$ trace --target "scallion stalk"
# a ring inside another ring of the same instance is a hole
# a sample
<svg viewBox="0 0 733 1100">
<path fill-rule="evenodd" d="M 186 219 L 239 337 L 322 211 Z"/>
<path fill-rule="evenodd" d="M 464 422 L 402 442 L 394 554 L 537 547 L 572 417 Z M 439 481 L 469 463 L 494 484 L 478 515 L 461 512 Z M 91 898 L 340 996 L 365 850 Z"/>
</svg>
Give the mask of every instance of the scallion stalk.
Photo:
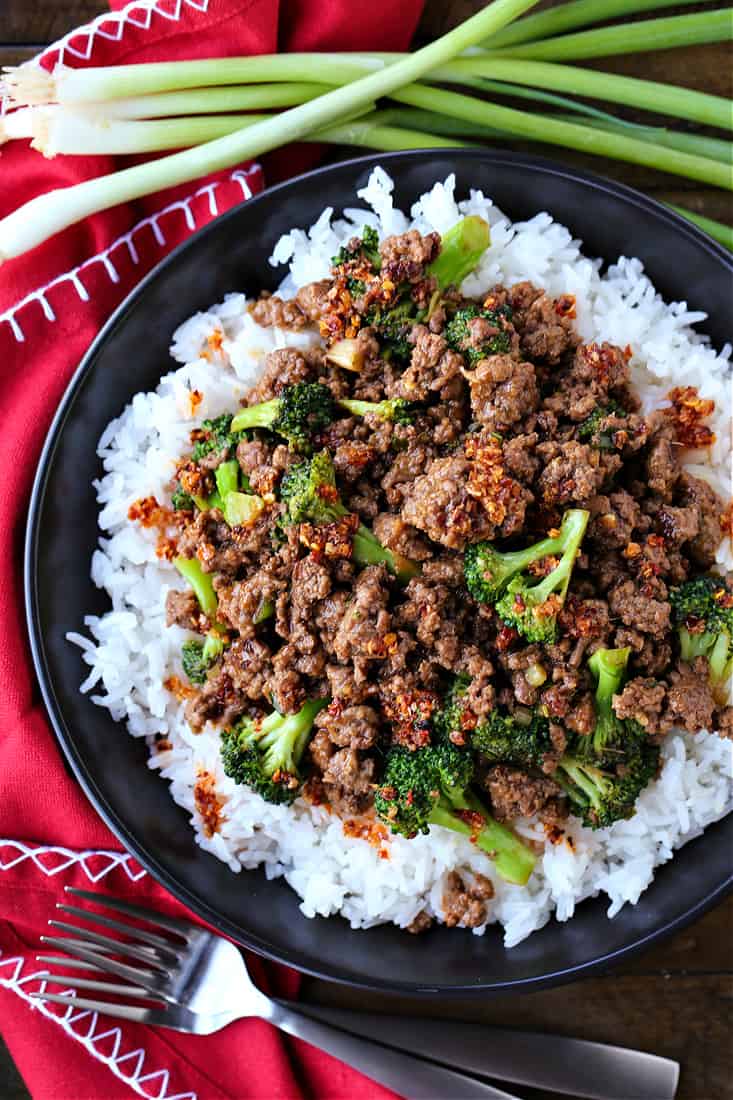
<svg viewBox="0 0 733 1100">
<path fill-rule="evenodd" d="M 681 216 L 697 226 L 733 253 L 733 227 L 727 225 L 671 203 L 664 203 L 671 209 Z"/>
<path fill-rule="evenodd" d="M 460 93 L 414 84 L 391 92 L 390 97 L 398 102 L 498 128 L 520 137 L 643 165 L 728 189 L 733 189 L 733 168 L 717 161 L 668 148 L 622 134 L 612 133 L 586 126 L 531 114 L 485 101 Z"/>
<path fill-rule="evenodd" d="M 509 58 L 495 58 L 478 55 L 454 61 L 450 67 L 449 79 L 458 81 L 462 73 L 467 76 L 481 76 L 514 84 L 536 87 L 618 103 L 678 118 L 683 118 L 728 130 L 733 129 L 733 116 L 730 99 L 671 85 L 577 67 L 524 59 L 520 64 Z M 437 79 L 439 74 L 431 73 L 431 79 Z M 442 69 L 439 78 L 444 79 Z"/>
<path fill-rule="evenodd" d="M 491 56 L 510 56 L 514 59 L 527 59 L 551 61 L 567 61 L 659 50 L 730 40 L 733 36 L 733 23 L 732 12 L 730 8 L 641 21 L 634 23 L 594 29 L 529 43 L 488 49 Z"/>
<path fill-rule="evenodd" d="M 297 105 L 332 90 L 328 83 L 301 82 L 271 83 L 200 88 L 195 90 L 172 91 L 95 103 L 76 103 L 73 109 L 78 113 L 85 112 L 92 119 L 103 113 L 105 118 L 140 119 L 213 114 L 226 114 L 242 111 L 260 111 Z"/>
<path fill-rule="evenodd" d="M 704 135 L 674 130 L 658 126 L 647 126 L 607 116 L 592 119 L 589 124 L 596 128 L 612 132 L 625 133 L 643 140 L 648 139 L 656 144 L 716 160 L 729 165 L 733 163 L 733 142 Z M 572 121 L 572 118 L 565 116 L 565 121 Z"/>
<path fill-rule="evenodd" d="M 500 31 L 484 44 L 487 48 L 502 47 L 532 41 L 543 40 L 575 28 L 611 20 L 622 16 L 639 14 L 643 12 L 677 5 L 680 0 L 572 0 L 545 11 L 534 13 L 514 22 Z"/>
<path fill-rule="evenodd" d="M 52 191 L 36 197 L 0 221 L 0 261 L 20 255 L 77 221 L 105 209 L 231 166 L 340 122 L 369 103 L 415 80 L 451 59 L 534 5 L 537 0 L 496 0 L 462 24 L 422 49 L 389 66 L 267 120 L 256 123 L 214 141 L 113 174 Z M 322 57 L 319 75 L 324 76 L 325 61 Z M 79 73 L 87 76 L 92 70 L 80 68 Z M 172 63 L 174 68 L 189 63 Z M 136 66 L 121 66 L 129 71 Z"/>
<path fill-rule="evenodd" d="M 28 108 L 36 117 L 32 134 L 33 146 L 49 158 L 59 155 L 124 155 L 163 151 L 194 146 L 276 117 L 264 114 L 195 116 L 190 118 L 133 120 L 116 119 L 92 123 L 70 110 L 54 111 L 49 107 Z M 372 148 L 388 151 L 429 147 L 460 147 L 469 143 L 461 140 L 402 127 L 396 128 L 370 116 L 328 127 L 309 136 L 312 141 Z"/>
<path fill-rule="evenodd" d="M 148 63 L 75 69 L 58 64 L 52 73 L 30 63 L 4 69 L 4 81 L 11 106 L 37 105 L 55 102 L 70 105 L 97 103 L 182 90 L 263 83 L 300 81 L 318 83 L 341 84 L 355 80 L 369 72 L 384 69 L 387 63 L 382 59 L 364 54 L 311 53 L 294 55 L 282 54 L 206 59 L 202 60 Z"/>
</svg>

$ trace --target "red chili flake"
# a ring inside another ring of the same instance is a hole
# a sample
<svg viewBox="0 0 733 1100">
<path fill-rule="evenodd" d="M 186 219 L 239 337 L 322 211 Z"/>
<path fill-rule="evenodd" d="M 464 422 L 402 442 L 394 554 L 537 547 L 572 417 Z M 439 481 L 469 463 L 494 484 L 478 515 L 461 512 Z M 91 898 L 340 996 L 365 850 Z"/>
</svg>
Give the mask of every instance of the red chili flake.
<svg viewBox="0 0 733 1100">
<path fill-rule="evenodd" d="M 455 810 L 454 815 L 471 828 L 475 830 L 476 836 L 484 828 L 485 821 L 482 815 L 476 811 L 468 810 Z M 475 841 L 475 836 L 472 836 L 470 840 Z"/>
<path fill-rule="evenodd" d="M 576 317 L 576 299 L 574 295 L 570 294 L 566 294 L 560 296 L 555 303 L 555 312 L 558 316 L 572 319 Z"/>
<path fill-rule="evenodd" d="M 496 639 L 496 647 L 500 652 L 504 652 L 510 648 L 519 638 L 519 634 L 516 629 L 505 624 L 500 630 Z"/>
<path fill-rule="evenodd" d="M 341 716 L 344 708 L 342 701 L 337 697 L 332 699 L 327 708 L 327 713 L 333 717 L 337 718 Z"/>
<path fill-rule="evenodd" d="M 715 402 L 711 399 L 701 399 L 695 386 L 673 388 L 667 395 L 672 404 L 662 411 L 674 422 L 676 440 L 684 446 L 695 448 L 709 446 L 715 441 L 715 434 L 702 422 L 711 415 L 715 408 Z"/>
</svg>

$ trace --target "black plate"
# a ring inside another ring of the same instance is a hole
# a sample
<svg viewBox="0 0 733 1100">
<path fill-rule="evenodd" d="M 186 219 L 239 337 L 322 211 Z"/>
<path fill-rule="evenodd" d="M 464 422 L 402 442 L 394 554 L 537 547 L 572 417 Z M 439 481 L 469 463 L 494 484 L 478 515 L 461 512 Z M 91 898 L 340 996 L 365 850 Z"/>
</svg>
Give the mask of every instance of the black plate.
<svg viewBox="0 0 733 1100">
<path fill-rule="evenodd" d="M 641 257 L 651 278 L 667 299 L 684 299 L 710 315 L 704 327 L 718 346 L 728 338 L 732 258 L 711 240 L 656 203 L 624 187 L 535 158 L 483 151 L 425 152 L 365 158 L 328 167 L 272 189 L 217 219 L 170 255 L 120 307 L 93 344 L 68 389 L 44 448 L 30 506 L 26 558 L 27 609 L 36 670 L 56 734 L 84 790 L 108 825 L 156 879 L 215 927 L 259 952 L 321 976 L 376 989 L 416 993 L 524 988 L 565 980 L 623 957 L 699 915 L 730 889 L 733 817 L 714 826 L 657 872 L 656 880 L 637 905 L 607 921 L 603 899 L 583 903 L 572 922 L 552 923 L 509 952 L 494 928 L 481 939 L 459 930 L 436 929 L 417 939 L 390 926 L 354 933 L 341 918 L 307 920 L 298 912 L 298 896 L 282 881 L 267 882 L 260 871 L 233 875 L 224 864 L 197 848 L 185 813 L 170 799 L 165 784 L 145 766 L 146 747 L 77 691 L 86 669 L 77 649 L 64 641 L 66 631 L 80 629 L 83 613 L 103 613 L 109 603 L 89 580 L 89 563 L 98 538 L 97 507 L 90 481 L 101 473 L 95 447 L 103 429 L 137 391 L 151 390 L 170 367 L 168 345 L 175 326 L 232 290 L 272 289 L 281 277 L 266 262 L 275 240 L 294 225 L 311 225 L 327 202 L 337 210 L 351 204 L 375 163 L 384 163 L 394 179 L 396 201 L 404 209 L 435 181 L 455 171 L 459 194 L 480 186 L 516 221 L 546 209 L 584 241 L 586 254 L 613 261 L 621 254 Z"/>
</svg>

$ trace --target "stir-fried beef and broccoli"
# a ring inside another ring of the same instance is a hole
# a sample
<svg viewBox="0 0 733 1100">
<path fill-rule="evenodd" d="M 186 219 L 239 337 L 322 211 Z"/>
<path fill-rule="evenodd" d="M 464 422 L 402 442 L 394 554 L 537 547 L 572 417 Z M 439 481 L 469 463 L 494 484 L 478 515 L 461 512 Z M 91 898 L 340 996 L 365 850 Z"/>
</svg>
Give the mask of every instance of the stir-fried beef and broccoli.
<svg viewBox="0 0 733 1100">
<path fill-rule="evenodd" d="M 733 663 L 733 589 L 713 571 L 725 508 L 710 487 L 683 467 L 684 446 L 705 436 L 693 390 L 672 390 L 668 405 L 644 416 L 630 382 L 629 349 L 580 341 L 572 296 L 556 298 L 528 282 L 495 288 L 481 300 L 466 300 L 457 288 L 489 246 L 488 225 L 468 217 L 444 236 L 411 232 L 380 241 L 370 227 L 340 250 L 329 277 L 304 287 L 289 301 L 265 295 L 251 307 L 258 324 L 319 331 L 320 347 L 276 349 L 240 409 L 201 424 L 177 468 L 172 498 L 175 535 L 169 555 L 191 587 L 168 595 L 168 620 L 198 635 L 183 645 L 182 670 L 188 679 L 186 716 L 194 732 L 210 721 L 220 728 L 224 772 L 274 802 L 290 802 L 299 794 L 345 815 L 373 814 L 392 831 L 411 838 L 435 823 L 467 835 L 495 861 L 497 873 L 512 883 L 526 883 L 536 856 L 511 823 L 534 814 L 556 838 L 569 814 L 595 829 L 632 815 L 637 797 L 658 772 L 661 742 L 672 727 L 732 733 L 728 688 Z"/>
</svg>

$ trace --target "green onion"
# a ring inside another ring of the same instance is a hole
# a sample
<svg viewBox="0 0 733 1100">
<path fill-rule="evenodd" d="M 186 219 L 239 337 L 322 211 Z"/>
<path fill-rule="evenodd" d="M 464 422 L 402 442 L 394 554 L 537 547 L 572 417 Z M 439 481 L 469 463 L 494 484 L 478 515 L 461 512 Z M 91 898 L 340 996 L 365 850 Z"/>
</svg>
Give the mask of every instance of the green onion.
<svg viewBox="0 0 733 1100">
<path fill-rule="evenodd" d="M 684 218 L 693 223 L 733 253 L 733 227 L 709 218 L 671 203 L 664 203 L 671 209 Z"/>
<path fill-rule="evenodd" d="M 187 148 L 230 134 L 276 116 L 256 114 L 243 117 L 237 115 L 145 120 L 114 120 L 92 123 L 80 119 L 73 111 L 66 110 L 49 119 L 49 108 L 25 108 L 38 116 L 30 136 L 36 135 L 32 146 L 50 158 L 59 155 L 124 155 Z M 433 134 L 377 124 L 370 117 L 330 127 L 312 134 L 307 140 L 380 149 L 384 151 L 399 151 L 412 148 L 463 146 L 465 142 Z"/>
<path fill-rule="evenodd" d="M 501 106 L 458 93 L 416 84 L 389 93 L 392 99 L 412 106 L 432 110 L 471 122 L 482 122 L 524 138 L 575 149 L 584 152 L 643 165 L 733 190 L 733 171 L 730 166 L 713 160 L 668 148 L 621 134 L 610 133 L 587 126 L 548 118 Z"/>
<path fill-rule="evenodd" d="M 496 0 L 490 5 L 433 43 L 389 66 L 283 113 L 197 147 L 130 168 L 110 176 L 90 180 L 38 196 L 0 221 L 0 261 L 22 254 L 68 226 L 94 213 L 229 167 L 344 120 L 347 116 L 443 64 L 534 5 L 537 0 Z M 188 65 L 204 65 L 208 62 L 176 62 L 163 66 L 164 71 Z M 141 90 L 133 81 L 125 94 L 139 94 Z M 322 80 L 328 60 L 320 58 L 320 76 Z M 69 70 L 88 77 L 93 69 Z M 122 66 L 128 73 L 138 66 Z M 161 91 L 160 81 L 150 91 Z M 226 63 L 218 60 L 213 65 L 226 67 Z"/>
<path fill-rule="evenodd" d="M 385 60 L 367 55 L 313 54 L 281 54 L 209 59 L 193 61 L 162 62 L 74 69 L 62 65 L 49 72 L 31 63 L 5 69 L 5 84 L 12 106 L 37 105 L 57 102 L 66 105 L 91 104 L 189 89 L 189 102 L 195 102 L 190 89 L 209 89 L 213 87 L 298 80 L 319 83 L 340 84 L 355 80 L 367 72 L 385 69 Z M 455 55 L 450 51 L 446 60 Z"/>
<path fill-rule="evenodd" d="M 498 79 L 510 83 L 544 88 L 618 103 L 680 118 L 684 118 L 728 130 L 733 129 L 733 114 L 729 99 L 676 86 L 577 67 L 527 60 L 517 63 L 513 59 L 474 56 L 451 63 L 450 74 L 453 79 L 460 79 L 460 74 Z"/>
<path fill-rule="evenodd" d="M 673 130 L 657 126 L 647 126 L 608 116 L 593 119 L 591 125 L 595 128 L 615 132 L 624 133 L 681 151 L 699 155 L 730 165 L 733 161 L 733 142 L 704 135 Z"/>
<path fill-rule="evenodd" d="M 514 59 L 530 59 L 550 61 L 566 61 L 659 50 L 729 40 L 733 37 L 733 23 L 731 8 L 642 21 L 629 25 L 625 24 L 586 31 L 541 41 L 495 49 L 492 45 L 488 52 L 493 56 L 509 55 Z"/>
<path fill-rule="evenodd" d="M 678 5 L 679 0 L 573 0 L 573 2 L 560 4 L 548 10 L 532 14 L 507 26 L 492 37 L 491 41 L 484 44 L 488 48 L 501 47 L 548 38 L 578 27 L 611 20 L 620 16 L 638 14 L 642 12 Z"/>
<path fill-rule="evenodd" d="M 92 103 L 74 104 L 76 112 L 86 112 L 91 119 L 102 112 L 105 118 L 135 119 L 156 118 L 205 114 L 227 114 L 239 111 L 259 111 L 298 105 L 331 90 L 328 83 L 301 82 L 273 83 L 200 88 L 193 93 L 189 90 L 163 92 L 107 101 L 102 104 Z"/>
</svg>

